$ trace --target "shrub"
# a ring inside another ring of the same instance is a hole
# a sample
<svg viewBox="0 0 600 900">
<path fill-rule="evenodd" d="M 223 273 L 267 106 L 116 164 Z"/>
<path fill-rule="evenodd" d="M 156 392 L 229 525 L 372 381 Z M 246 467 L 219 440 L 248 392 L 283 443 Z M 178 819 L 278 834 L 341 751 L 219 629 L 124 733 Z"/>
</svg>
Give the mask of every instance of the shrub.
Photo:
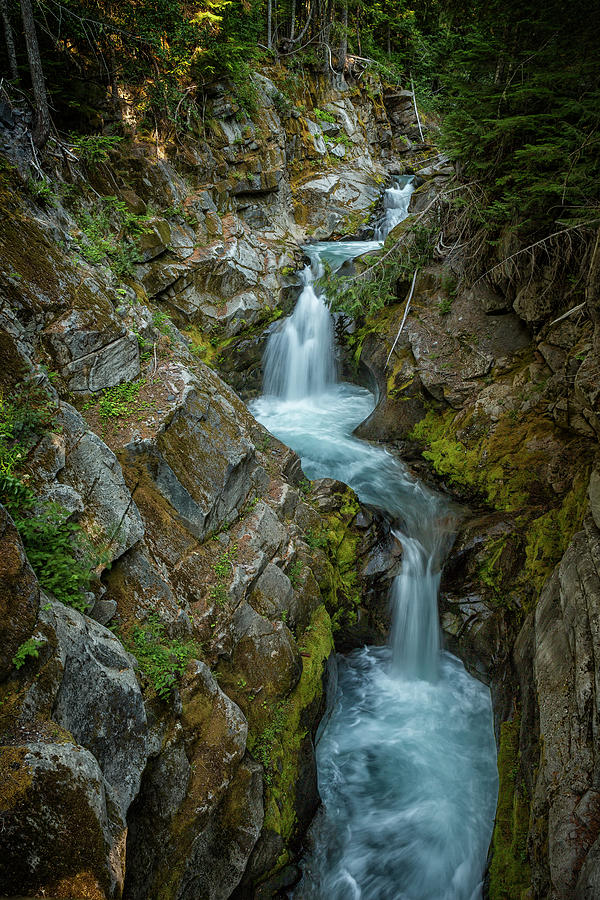
<svg viewBox="0 0 600 900">
<path fill-rule="evenodd" d="M 198 654 L 199 649 L 193 641 L 170 640 L 166 637 L 164 626 L 156 614 L 152 612 L 144 625 L 135 625 L 132 630 L 130 641 L 125 642 L 127 649 L 135 656 L 143 673 L 147 678 L 160 698 L 167 699 L 173 691 L 179 677 L 183 672 L 189 660 Z"/>
</svg>

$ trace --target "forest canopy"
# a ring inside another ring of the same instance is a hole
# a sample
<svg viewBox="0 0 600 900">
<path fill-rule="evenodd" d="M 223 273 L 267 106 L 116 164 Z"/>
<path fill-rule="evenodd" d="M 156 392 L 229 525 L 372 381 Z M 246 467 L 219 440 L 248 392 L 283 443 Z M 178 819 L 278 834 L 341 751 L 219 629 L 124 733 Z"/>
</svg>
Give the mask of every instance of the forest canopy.
<svg viewBox="0 0 600 900">
<path fill-rule="evenodd" d="M 91 0 L 0 0 L 5 37 L 0 64 L 5 79 L 31 96 L 38 116 L 36 139 L 40 147 L 48 137 L 52 115 L 66 128 L 82 132 L 93 130 L 93 110 L 104 97 L 115 99 L 113 123 L 103 120 L 100 127 L 118 132 L 123 123 L 117 97 L 123 88 L 136 98 L 138 118 L 152 128 L 195 121 L 203 116 L 202 99 L 215 81 L 226 80 L 247 117 L 256 113 L 251 70 L 281 64 L 291 71 L 316 70 L 332 80 L 348 69 L 348 59 L 373 67 L 389 84 L 413 85 L 423 113 L 442 130 L 436 139 L 479 193 L 470 211 L 493 241 L 508 224 L 527 235 L 597 221 L 600 174 L 600 48 L 600 13 L 595 4 L 505 0 L 482 4 L 465 0 L 425 0 L 409 4 L 403 0 L 205 0 L 202 4 L 177 0 L 133 0 L 127 3 Z M 51 99 L 44 114 L 45 91 Z"/>
</svg>

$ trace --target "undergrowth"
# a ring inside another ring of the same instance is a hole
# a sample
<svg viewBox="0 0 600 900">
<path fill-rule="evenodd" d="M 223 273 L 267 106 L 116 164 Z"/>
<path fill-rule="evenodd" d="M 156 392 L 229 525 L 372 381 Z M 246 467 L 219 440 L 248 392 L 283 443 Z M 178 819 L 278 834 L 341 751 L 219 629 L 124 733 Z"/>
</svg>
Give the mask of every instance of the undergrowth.
<svg viewBox="0 0 600 900">
<path fill-rule="evenodd" d="M 343 276 L 332 274 L 330 269 L 326 271 L 324 276 L 319 282 L 320 287 L 326 287 L 331 309 L 335 312 L 340 312 L 352 319 L 373 316 L 388 304 L 397 302 L 401 285 L 410 281 L 415 270 L 424 266 L 431 260 L 438 232 L 438 222 L 413 226 L 405 241 L 400 239 L 391 248 L 369 256 L 361 262 L 366 268 L 357 274 L 349 276 Z"/>
<path fill-rule="evenodd" d="M 88 209 L 79 209 L 76 218 L 84 237 L 81 253 L 87 261 L 93 264 L 107 264 L 118 278 L 133 275 L 134 266 L 142 260 L 135 240 L 150 230 L 149 223 L 151 216 L 133 213 L 126 204 L 115 196 L 99 197 L 95 204 Z"/>
<path fill-rule="evenodd" d="M 156 614 L 152 613 L 143 625 L 134 625 L 129 639 L 124 641 L 126 647 L 137 660 L 142 672 L 161 699 L 168 699 L 177 683 L 178 679 L 185 669 L 189 660 L 198 655 L 200 649 L 195 642 L 168 638 L 165 633 L 165 627 Z"/>
<path fill-rule="evenodd" d="M 57 429 L 55 402 L 34 377 L 28 377 L 8 394 L 0 392 L 0 499 L 12 517 L 23 542 L 30 563 L 42 587 L 51 592 L 59 601 L 82 611 L 87 607 L 86 592 L 89 588 L 99 558 L 96 549 L 77 523 L 68 520 L 68 512 L 58 504 L 39 500 L 30 486 L 26 468 L 29 455 L 44 433 Z"/>
</svg>

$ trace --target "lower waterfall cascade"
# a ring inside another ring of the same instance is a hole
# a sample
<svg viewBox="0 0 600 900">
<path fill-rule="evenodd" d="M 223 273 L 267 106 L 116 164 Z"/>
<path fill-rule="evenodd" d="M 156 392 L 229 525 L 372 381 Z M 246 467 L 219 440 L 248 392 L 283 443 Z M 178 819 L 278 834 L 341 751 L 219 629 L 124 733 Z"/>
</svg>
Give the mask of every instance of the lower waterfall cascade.
<svg viewBox="0 0 600 900">
<path fill-rule="evenodd" d="M 440 648 L 437 596 L 444 558 L 452 541 L 457 516 L 448 501 L 419 482 L 394 455 L 353 437 L 353 431 L 374 409 L 374 396 L 366 389 L 336 380 L 332 322 L 325 298 L 314 290 L 325 259 L 333 268 L 381 246 L 387 232 L 406 216 L 413 180 L 403 178 L 385 192 L 385 216 L 371 241 L 320 242 L 305 248 L 312 263 L 302 272 L 303 288 L 294 311 L 272 334 L 265 355 L 265 393 L 251 404 L 252 412 L 265 427 L 299 454 L 307 478 L 333 477 L 350 485 L 362 501 L 382 509 L 395 521 L 394 534 L 403 547 L 402 571 L 394 580 L 392 595 L 392 626 L 389 647 L 363 647 L 339 659 L 338 689 L 330 715 L 322 722 L 317 745 L 318 779 L 322 805 L 309 831 L 309 849 L 302 862 L 302 878 L 293 895 L 296 900 L 476 900 L 480 898 L 495 810 L 498 781 L 489 689 L 468 674 L 460 661 Z"/>
</svg>

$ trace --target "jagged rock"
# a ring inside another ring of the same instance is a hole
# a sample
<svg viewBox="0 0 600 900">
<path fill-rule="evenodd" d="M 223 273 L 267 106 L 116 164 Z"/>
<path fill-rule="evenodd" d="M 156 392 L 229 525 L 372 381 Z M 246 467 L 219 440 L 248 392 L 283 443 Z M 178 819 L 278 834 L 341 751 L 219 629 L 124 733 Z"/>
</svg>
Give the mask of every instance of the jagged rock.
<svg viewBox="0 0 600 900">
<path fill-rule="evenodd" d="M 124 819 L 130 804 L 138 792 L 142 773 L 152 746 L 142 695 L 131 660 L 120 642 L 109 630 L 85 616 L 56 602 L 48 601 L 40 613 L 41 631 L 56 648 L 54 652 L 62 670 L 56 695 L 52 700 L 52 719 L 75 738 L 77 742 L 93 754 L 111 790 L 111 796 Z M 34 709 L 37 691 L 34 687 L 30 693 L 28 704 L 30 710 Z"/>
<path fill-rule="evenodd" d="M 8 674 L 12 667 L 12 659 L 20 645 L 31 636 L 36 620 L 39 602 L 39 586 L 27 558 L 20 538 L 12 520 L 4 507 L 0 506 L 0 681 Z"/>
<path fill-rule="evenodd" d="M 270 619 L 278 617 L 283 613 L 286 615 L 291 614 L 290 622 L 295 621 L 295 615 L 292 606 L 294 599 L 294 593 L 292 585 L 287 575 L 276 565 L 269 563 L 257 580 L 248 601 L 256 611 L 263 616 Z"/>
<path fill-rule="evenodd" d="M 600 655 L 600 532 L 589 518 L 584 530 L 575 536 L 562 561 L 543 591 L 536 610 L 534 671 L 544 749 L 536 782 L 532 811 L 535 818 L 547 819 L 548 863 L 550 883 L 549 897 L 562 900 L 574 897 L 578 874 L 585 857 L 597 838 L 600 812 L 600 793 L 597 789 L 599 765 L 595 737 L 599 728 L 595 661 Z M 580 887 L 598 876 L 591 859 Z M 537 827 L 532 834 L 535 845 L 546 837 Z"/>
<path fill-rule="evenodd" d="M 127 893 L 134 900 L 143 900 L 161 890 L 168 890 L 167 897 L 179 900 L 193 900 L 197 897 L 227 897 L 240 879 L 262 823 L 262 783 L 259 766 L 242 762 L 246 745 L 247 723 L 239 708 L 223 693 L 206 665 L 194 660 L 181 692 L 182 706 L 181 723 L 145 772 L 142 789 L 129 817 Z M 227 844 L 223 847 L 223 835 L 227 835 Z M 215 852 L 221 861 L 216 863 Z"/>
<path fill-rule="evenodd" d="M 243 676 L 250 689 L 263 691 L 261 697 L 267 702 L 278 694 L 286 695 L 296 685 L 301 673 L 301 667 L 297 645 L 290 631 L 282 621 L 272 622 L 260 615 L 247 603 L 243 603 L 237 609 L 232 619 L 232 627 L 234 646 L 232 664 L 236 672 Z"/>
<path fill-rule="evenodd" d="M 138 377 L 140 370 L 138 339 L 128 332 L 114 314 L 110 305 L 96 297 L 95 305 L 87 308 L 68 311 L 64 316 L 55 320 L 46 330 L 46 341 L 61 373 L 73 393 L 86 393 L 95 392 Z"/>
<path fill-rule="evenodd" d="M 209 370 L 203 367 L 203 382 L 192 381 L 185 387 L 182 396 L 155 438 L 130 442 L 125 449 L 123 463 L 131 484 L 135 486 L 133 498 L 159 494 L 191 534 L 200 539 L 233 515 L 246 498 L 250 489 L 250 475 L 255 467 L 253 446 L 244 433 L 244 421 L 249 422 L 250 416 L 242 405 Z M 188 460 L 195 460 L 195 465 L 191 468 Z"/>
<path fill-rule="evenodd" d="M 312 237 L 319 240 L 326 240 L 349 219 L 360 217 L 368 217 L 372 203 L 376 200 L 380 192 L 380 187 L 373 176 L 351 169 L 341 172 L 337 172 L 298 182 L 294 187 L 294 202 L 297 221 L 311 231 Z"/>
<path fill-rule="evenodd" d="M 103 441 L 90 431 L 83 417 L 70 404 L 62 403 L 58 411 L 58 422 L 61 432 L 46 434 L 32 453 L 32 465 L 35 485 L 45 499 L 58 503 L 63 510 L 65 519 L 72 515 L 76 516 L 95 540 L 101 539 L 108 563 L 143 536 L 143 525 L 123 478 L 121 468 L 116 458 Z"/>
</svg>

